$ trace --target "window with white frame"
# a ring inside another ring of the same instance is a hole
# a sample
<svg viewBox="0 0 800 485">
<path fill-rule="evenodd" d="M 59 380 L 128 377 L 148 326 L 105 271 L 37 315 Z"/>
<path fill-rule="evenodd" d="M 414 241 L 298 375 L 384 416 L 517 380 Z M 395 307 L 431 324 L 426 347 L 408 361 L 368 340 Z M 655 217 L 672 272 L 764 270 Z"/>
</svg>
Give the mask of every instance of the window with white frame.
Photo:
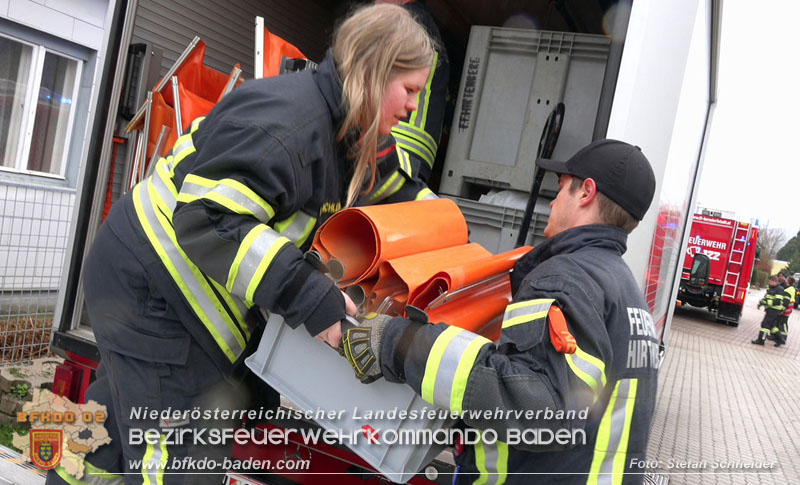
<svg viewBox="0 0 800 485">
<path fill-rule="evenodd" d="M 0 167 L 23 172 L 64 176 L 82 65 L 82 61 L 35 44 L 0 35 Z"/>
</svg>

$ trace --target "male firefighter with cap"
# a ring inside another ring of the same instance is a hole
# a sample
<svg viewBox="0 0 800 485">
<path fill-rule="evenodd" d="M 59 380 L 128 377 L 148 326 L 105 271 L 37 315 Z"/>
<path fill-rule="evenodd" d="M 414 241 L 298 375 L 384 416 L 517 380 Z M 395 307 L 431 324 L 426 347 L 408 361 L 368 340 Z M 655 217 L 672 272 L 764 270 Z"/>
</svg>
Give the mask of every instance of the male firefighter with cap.
<svg viewBox="0 0 800 485">
<path fill-rule="evenodd" d="M 786 331 L 785 327 L 781 328 L 779 319 L 786 308 L 791 295 L 779 284 L 779 277 L 773 275 L 768 278 L 768 288 L 765 295 L 758 303 L 758 308 L 765 307 L 765 315 L 762 321 L 759 336 L 750 342 L 757 345 L 764 345 L 766 338 L 770 335 L 774 338 L 776 347 L 783 345 L 786 340 Z"/>
<path fill-rule="evenodd" d="M 424 315 L 411 319 L 381 315 L 363 319 L 360 326 L 346 330 L 340 349 L 362 382 L 371 382 L 383 375 L 391 382 L 405 382 L 429 402 L 461 415 L 466 425 L 483 431 L 481 441 L 459 453 L 457 483 L 530 483 L 529 474 L 546 474 L 562 483 L 610 482 L 642 483 L 639 465 L 645 457 L 657 386 L 658 342 L 653 321 L 641 291 L 621 255 L 626 251 L 627 236 L 648 211 L 655 189 L 655 177 L 648 161 L 639 148 L 617 140 L 598 140 L 582 149 L 566 162 L 536 160 L 539 167 L 559 174 L 559 189 L 545 231 L 548 240 L 517 261 L 512 276 L 513 303 L 506 308 L 500 340 L 496 342 L 446 323 L 426 324 Z M 518 433 L 533 430 L 570 434 L 572 440 L 524 440 Z"/>
</svg>

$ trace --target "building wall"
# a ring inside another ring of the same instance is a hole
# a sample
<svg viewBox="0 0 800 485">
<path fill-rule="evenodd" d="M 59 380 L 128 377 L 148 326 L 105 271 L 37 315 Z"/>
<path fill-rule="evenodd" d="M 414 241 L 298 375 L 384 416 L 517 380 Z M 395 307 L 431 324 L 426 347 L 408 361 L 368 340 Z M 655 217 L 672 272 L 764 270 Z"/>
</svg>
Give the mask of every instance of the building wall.
<svg viewBox="0 0 800 485">
<path fill-rule="evenodd" d="M 96 50 L 100 50 L 103 37 L 103 29 L 106 12 L 109 0 L 0 0 L 0 17 L 10 20 L 31 28 L 75 43 Z"/>
<path fill-rule="evenodd" d="M 30 43 L 79 60 L 82 64 L 76 99 L 72 99 L 75 112 L 71 136 L 68 141 L 66 166 L 64 176 L 47 176 L 13 169 L 0 171 L 0 322 L 18 317 L 26 312 L 25 307 L 42 308 L 36 301 L 53 299 L 59 285 L 68 231 L 75 200 L 75 189 L 82 156 L 87 139 L 87 126 L 92 99 L 97 88 L 95 73 L 103 40 L 105 18 L 110 0 L 0 0 L 0 33 L 17 40 Z"/>
</svg>

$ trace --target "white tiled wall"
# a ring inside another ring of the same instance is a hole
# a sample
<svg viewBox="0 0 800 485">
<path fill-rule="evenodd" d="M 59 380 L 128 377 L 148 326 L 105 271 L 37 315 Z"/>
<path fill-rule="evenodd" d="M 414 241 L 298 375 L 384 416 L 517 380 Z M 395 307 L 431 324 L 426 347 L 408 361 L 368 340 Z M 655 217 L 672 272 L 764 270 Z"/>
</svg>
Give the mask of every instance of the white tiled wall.
<svg viewBox="0 0 800 485">
<path fill-rule="evenodd" d="M 108 0 L 0 0 L 0 16 L 16 22 L 99 51 L 102 43 L 104 21 L 108 5 Z"/>
</svg>

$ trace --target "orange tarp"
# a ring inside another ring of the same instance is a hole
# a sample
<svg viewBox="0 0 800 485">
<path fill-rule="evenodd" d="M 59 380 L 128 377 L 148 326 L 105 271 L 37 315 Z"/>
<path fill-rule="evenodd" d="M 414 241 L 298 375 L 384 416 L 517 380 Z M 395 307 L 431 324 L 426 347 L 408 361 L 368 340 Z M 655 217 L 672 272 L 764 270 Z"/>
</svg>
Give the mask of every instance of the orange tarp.
<svg viewBox="0 0 800 485">
<path fill-rule="evenodd" d="M 182 128 L 180 133 L 186 133 L 191 125 L 192 121 L 201 116 L 205 116 L 212 110 L 216 103 L 208 100 L 189 90 L 179 80 L 180 111 Z"/>
<path fill-rule="evenodd" d="M 264 77 L 270 77 L 279 75 L 281 64 L 282 57 L 302 59 L 308 58 L 295 46 L 276 35 L 270 33 L 265 26 L 264 31 Z"/>
<path fill-rule="evenodd" d="M 175 128 L 175 114 L 173 108 L 167 105 L 161 93 L 155 92 L 154 91 L 150 117 L 150 131 L 148 135 L 147 152 L 146 162 L 149 163 L 156 145 L 158 137 L 163 126 L 169 127 L 169 134 L 162 147 L 160 156 L 166 156 L 171 150 L 177 138 L 177 132 Z"/>
<path fill-rule="evenodd" d="M 204 99 L 213 103 L 217 102 L 229 79 L 230 75 L 204 65 L 204 58 L 206 46 L 201 39 L 173 75 L 177 77 L 185 89 Z M 170 79 L 161 93 L 168 105 L 174 106 L 174 102 Z"/>
</svg>

